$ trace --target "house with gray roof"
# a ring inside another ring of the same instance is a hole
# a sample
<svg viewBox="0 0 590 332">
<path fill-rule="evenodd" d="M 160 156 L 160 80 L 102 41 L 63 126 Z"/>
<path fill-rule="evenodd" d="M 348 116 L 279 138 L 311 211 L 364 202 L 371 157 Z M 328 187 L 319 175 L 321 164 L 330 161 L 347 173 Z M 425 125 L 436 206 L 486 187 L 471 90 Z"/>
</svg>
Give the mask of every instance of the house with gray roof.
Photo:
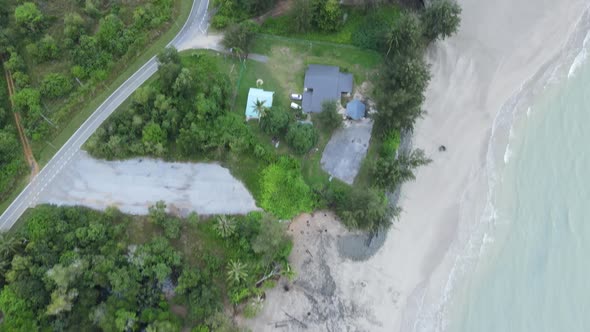
<svg viewBox="0 0 590 332">
<path fill-rule="evenodd" d="M 322 65 L 310 64 L 305 74 L 304 85 L 304 90 L 302 104 L 303 111 L 307 113 L 318 113 L 322 111 L 322 104 L 326 101 L 335 100 L 339 100 L 344 93 L 352 93 L 353 81 L 353 75 L 349 73 L 344 73 L 340 72 L 339 67 Z"/>
</svg>

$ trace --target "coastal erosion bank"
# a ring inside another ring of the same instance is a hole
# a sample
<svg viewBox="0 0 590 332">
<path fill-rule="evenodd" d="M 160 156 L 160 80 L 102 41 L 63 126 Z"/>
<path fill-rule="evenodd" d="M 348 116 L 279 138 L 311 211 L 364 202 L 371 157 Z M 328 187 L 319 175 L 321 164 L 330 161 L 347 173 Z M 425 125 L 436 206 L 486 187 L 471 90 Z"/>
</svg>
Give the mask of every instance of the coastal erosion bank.
<svg viewBox="0 0 590 332">
<path fill-rule="evenodd" d="M 281 286 L 268 292 L 264 308 L 257 318 L 241 322 L 257 331 L 442 331 L 445 325 L 445 311 L 455 277 L 461 273 L 459 255 L 469 246 L 473 230 L 488 222 L 494 211 L 486 209 L 488 193 L 488 152 L 495 119 L 500 111 L 538 71 L 561 51 L 588 5 L 586 1 L 574 0 L 555 1 L 533 0 L 483 2 L 474 0 L 459 0 L 463 10 L 461 28 L 457 35 L 431 47 L 427 56 L 433 76 L 425 104 L 426 116 L 416 125 L 413 146 L 424 149 L 433 160 L 431 164 L 418 170 L 416 182 L 403 185 L 400 201 L 403 210 L 401 218 L 387 234 L 383 245 L 375 255 L 364 261 L 355 261 L 339 254 L 338 241 L 349 235 L 330 214 L 317 213 L 313 216 L 301 216 L 291 224 L 295 242 L 292 260 L 297 276 L 288 292 Z M 447 147 L 446 153 L 437 151 L 441 143 Z"/>
</svg>

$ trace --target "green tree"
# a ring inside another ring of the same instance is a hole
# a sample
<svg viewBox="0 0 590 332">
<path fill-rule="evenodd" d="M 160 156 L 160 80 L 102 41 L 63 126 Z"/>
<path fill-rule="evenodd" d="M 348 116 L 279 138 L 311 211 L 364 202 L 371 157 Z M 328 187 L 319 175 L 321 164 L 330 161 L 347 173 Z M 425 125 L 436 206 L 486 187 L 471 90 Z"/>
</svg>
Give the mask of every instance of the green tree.
<svg viewBox="0 0 590 332">
<path fill-rule="evenodd" d="M 163 223 L 167 217 L 166 210 L 166 205 L 164 201 L 160 200 L 161 201 L 157 201 L 155 205 L 153 205 L 148 208 L 148 212 L 149 220 L 154 223 L 159 225 Z"/>
<path fill-rule="evenodd" d="M 29 116 L 35 116 L 41 113 L 40 94 L 38 90 L 30 88 L 26 88 L 18 91 L 14 94 L 13 99 L 16 111 L 23 112 Z"/>
<path fill-rule="evenodd" d="M 236 224 L 235 219 L 229 216 L 224 215 L 220 215 L 216 218 L 216 222 L 214 226 L 214 227 L 218 235 L 223 238 L 227 238 L 235 234 L 236 226 Z"/>
<path fill-rule="evenodd" d="M 267 112 L 267 107 L 263 104 L 267 101 L 263 100 L 256 99 L 256 101 L 254 101 L 253 106 L 256 110 L 260 117 L 261 118 L 265 117 Z"/>
<path fill-rule="evenodd" d="M 420 23 L 416 17 L 413 14 L 407 13 L 401 15 L 401 17 L 395 21 L 386 33 L 386 40 L 387 50 L 386 54 L 389 56 L 391 54 L 412 56 L 416 55 L 419 48 L 421 35 L 421 30 Z"/>
<path fill-rule="evenodd" d="M 84 34 L 86 29 L 86 23 L 84 19 L 79 14 L 74 12 L 75 13 L 66 13 L 64 19 L 64 35 L 68 38 L 75 42 L 79 40 L 80 36 Z"/>
<path fill-rule="evenodd" d="M 228 27 L 221 42 L 223 46 L 227 49 L 231 49 L 233 53 L 241 57 L 246 56 L 249 52 L 250 43 L 254 35 L 254 30 L 253 25 L 247 22 L 241 22 L 243 23 L 234 24 Z"/>
<path fill-rule="evenodd" d="M 166 219 L 162 225 L 164 232 L 165 236 L 170 239 L 177 239 L 180 235 L 181 221 L 177 218 L 171 217 L 166 218 Z"/>
<path fill-rule="evenodd" d="M 375 184 L 387 190 L 392 191 L 404 182 L 414 180 L 415 176 L 413 172 L 414 169 L 420 166 L 426 165 L 432 161 L 426 157 L 423 150 L 418 149 L 413 151 L 410 153 L 401 153 L 397 158 L 391 157 L 379 157 L 372 168 L 372 178 Z"/>
<path fill-rule="evenodd" d="M 182 70 L 182 67 L 180 61 L 180 57 L 177 50 L 173 47 L 168 47 L 163 51 L 158 54 L 157 59 L 159 64 L 158 71 L 161 83 L 161 86 L 164 91 L 172 91 L 174 84 Z"/>
<path fill-rule="evenodd" d="M 426 7 L 422 13 L 421 18 L 422 24 L 424 28 L 424 36 L 429 40 L 433 41 L 439 39 L 444 39 L 455 33 L 458 29 L 460 25 L 460 20 L 461 8 L 454 0 L 433 0 L 430 5 Z"/>
<path fill-rule="evenodd" d="M 291 246 L 291 241 L 286 232 L 286 225 L 274 219 L 269 215 L 265 215 L 260 222 L 260 229 L 257 235 L 252 240 L 251 246 L 253 251 L 258 254 L 261 255 L 264 262 L 269 263 L 276 259 L 282 259 L 286 260 L 290 252 Z"/>
<path fill-rule="evenodd" d="M 36 316 L 27 301 L 16 294 L 10 286 L 5 286 L 0 293 L 0 309 L 3 315 L 2 328 L 8 331 L 34 331 L 39 330 L 37 323 Z"/>
<path fill-rule="evenodd" d="M 352 190 L 345 194 L 336 204 L 336 211 L 343 223 L 349 227 L 357 228 L 365 230 L 376 231 L 382 228 L 388 227 L 391 223 L 393 219 L 400 211 L 390 206 L 384 193 L 374 188 L 365 188 L 353 187 Z"/>
<path fill-rule="evenodd" d="M 329 133 L 342 126 L 343 119 L 341 115 L 337 112 L 337 105 L 336 101 L 325 101 L 322 105 L 322 112 L 316 115 L 320 127 Z"/>
<path fill-rule="evenodd" d="M 59 55 L 59 49 L 56 42 L 54 38 L 49 35 L 45 35 L 38 43 L 37 47 L 38 51 L 38 57 L 44 61 L 56 59 Z"/>
<path fill-rule="evenodd" d="M 13 134 L 5 130 L 0 130 L 0 166 L 2 166 L 9 163 L 18 156 L 20 148 L 19 143 Z M 10 236 L 5 233 L 0 233 L 0 243 L 3 243 L 5 240 L 10 242 L 15 238 Z"/>
<path fill-rule="evenodd" d="M 302 33 L 310 31 L 313 27 L 313 7 L 312 0 L 295 0 L 291 9 L 290 14 L 293 18 L 294 27 L 293 27 L 296 32 Z"/>
<path fill-rule="evenodd" d="M 297 154 L 304 154 L 308 152 L 318 141 L 318 134 L 316 130 L 313 125 L 305 123 L 297 123 L 290 126 L 286 138 L 287 142 Z"/>
<path fill-rule="evenodd" d="M 166 143 L 166 132 L 156 123 L 150 122 L 143 128 L 142 135 L 142 141 L 146 144 L 153 145 L 162 144 Z"/>
<path fill-rule="evenodd" d="M 0 233 L 0 256 L 4 256 L 3 257 L 16 253 L 16 251 L 19 246 L 19 242 L 15 236 L 10 235 L 6 233 Z"/>
<path fill-rule="evenodd" d="M 421 106 L 424 99 L 424 92 L 430 79 L 430 74 L 427 66 L 421 57 L 413 58 L 401 56 L 395 56 L 386 62 L 381 70 L 381 74 L 376 84 L 377 86 L 375 97 L 378 111 L 376 115 L 375 125 L 378 132 L 382 135 L 386 135 L 393 130 L 411 130 L 417 118 L 422 115 L 422 110 Z"/>
<path fill-rule="evenodd" d="M 194 87 L 194 82 L 193 73 L 187 68 L 182 68 L 173 85 L 173 90 L 177 96 L 187 97 L 193 91 Z"/>
<path fill-rule="evenodd" d="M 260 119 L 260 126 L 262 130 L 266 133 L 270 135 L 282 135 L 285 131 L 290 121 L 290 114 L 283 109 L 278 107 L 274 107 L 274 108 L 266 110 L 265 116 Z"/>
<path fill-rule="evenodd" d="M 38 32 L 42 25 L 43 21 L 43 15 L 37 7 L 35 3 L 30 2 L 26 2 L 16 7 L 14 14 L 17 25 L 21 26 L 30 32 Z"/>
<path fill-rule="evenodd" d="M 26 67 L 25 66 L 24 60 L 22 58 L 14 49 L 10 50 L 10 56 L 8 60 L 4 64 L 5 68 L 13 72 L 21 71 L 25 71 Z"/>
<path fill-rule="evenodd" d="M 248 274 L 247 269 L 247 264 L 243 263 L 239 260 L 230 260 L 227 266 L 227 279 L 231 284 L 236 285 L 243 281 L 247 278 Z"/>
<path fill-rule="evenodd" d="M 341 28 L 342 22 L 342 11 L 340 7 L 340 3 L 336 0 L 316 0 L 314 12 L 315 12 L 315 25 L 321 30 L 325 32 L 332 32 L 337 31 Z"/>
<path fill-rule="evenodd" d="M 124 32 L 126 31 L 124 24 L 119 17 L 113 14 L 109 14 L 100 20 L 99 27 L 95 35 L 99 44 L 102 48 L 115 55 L 121 56 L 126 53 L 129 42 L 125 38 Z"/>
<path fill-rule="evenodd" d="M 61 97 L 67 95 L 71 91 L 73 87 L 71 79 L 62 74 L 58 73 L 50 73 L 44 77 L 41 83 L 40 90 L 41 94 L 46 97 L 51 98 L 56 98 Z"/>
</svg>

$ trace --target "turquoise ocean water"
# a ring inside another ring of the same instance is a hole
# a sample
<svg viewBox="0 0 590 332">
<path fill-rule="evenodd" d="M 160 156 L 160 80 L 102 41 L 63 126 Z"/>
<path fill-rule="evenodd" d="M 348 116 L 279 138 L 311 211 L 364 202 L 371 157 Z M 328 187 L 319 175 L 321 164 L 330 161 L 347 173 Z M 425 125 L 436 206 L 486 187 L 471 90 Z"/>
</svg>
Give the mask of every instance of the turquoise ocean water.
<svg viewBox="0 0 590 332">
<path fill-rule="evenodd" d="M 575 75 L 565 75 L 545 87 L 542 92 L 536 94 L 514 122 L 511 129 L 508 149 L 504 155 L 504 163 L 497 173 L 493 196 L 494 226 L 484 242 L 484 248 L 473 270 L 454 287 L 455 297 L 446 310 L 446 332 L 583 332 L 590 331 L 590 61 L 581 61 L 586 56 L 578 58 Z"/>
</svg>

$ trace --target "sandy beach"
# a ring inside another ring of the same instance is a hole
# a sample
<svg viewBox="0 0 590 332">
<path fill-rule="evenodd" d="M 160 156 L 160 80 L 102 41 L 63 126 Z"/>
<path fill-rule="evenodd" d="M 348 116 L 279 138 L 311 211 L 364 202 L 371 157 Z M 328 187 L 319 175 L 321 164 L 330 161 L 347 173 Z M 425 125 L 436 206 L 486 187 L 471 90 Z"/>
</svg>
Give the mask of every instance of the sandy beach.
<svg viewBox="0 0 590 332">
<path fill-rule="evenodd" d="M 400 202 L 403 212 L 401 218 L 388 233 L 382 248 L 372 257 L 363 261 L 355 261 L 341 254 L 342 238 L 350 234 L 328 213 L 320 212 L 299 217 L 289 226 L 296 242 L 291 259 L 298 276 L 292 281 L 281 280 L 280 286 L 268 292 L 265 307 L 257 318 L 240 322 L 255 331 L 436 331 L 441 329 L 446 294 L 450 289 L 449 276 L 456 260 L 456 253 L 465 247 L 471 230 L 483 217 L 487 194 L 486 158 L 494 120 L 498 113 L 521 88 L 530 79 L 562 49 L 588 4 L 579 0 L 550 1 L 546 0 L 496 1 L 460 0 L 463 9 L 461 29 L 457 35 L 432 46 L 427 54 L 433 77 L 427 93 L 426 116 L 418 122 L 414 133 L 413 146 L 424 149 L 434 163 L 417 171 L 417 181 L 403 186 Z M 437 150 L 442 143 L 447 147 L 446 153 Z M 422 320 L 415 320 L 418 313 Z"/>
</svg>

